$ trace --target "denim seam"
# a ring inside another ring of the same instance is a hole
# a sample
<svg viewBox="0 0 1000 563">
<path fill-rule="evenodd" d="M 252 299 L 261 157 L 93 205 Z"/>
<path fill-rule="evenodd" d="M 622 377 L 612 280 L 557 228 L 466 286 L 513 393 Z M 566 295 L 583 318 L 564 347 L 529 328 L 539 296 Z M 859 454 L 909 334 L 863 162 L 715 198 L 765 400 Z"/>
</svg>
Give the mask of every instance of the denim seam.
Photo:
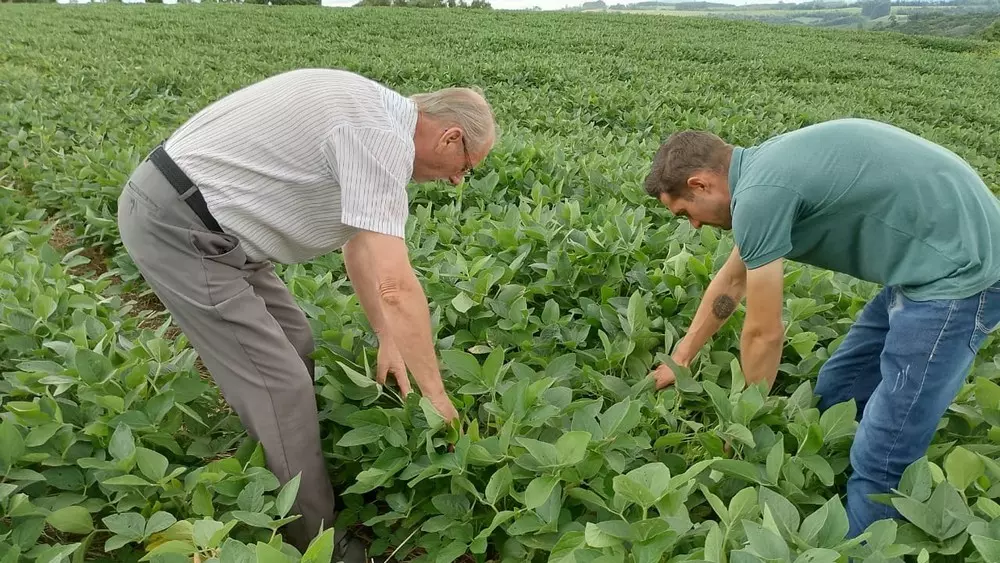
<svg viewBox="0 0 1000 563">
<path fill-rule="evenodd" d="M 938 347 L 945 331 L 947 329 L 958 302 L 953 300 L 950 304 L 948 314 L 936 339 L 926 362 L 919 386 L 914 395 L 904 417 L 899 432 L 898 430 L 892 444 L 887 451 L 881 478 L 884 481 L 888 473 L 888 467 L 890 459 L 904 427 L 925 383 L 928 372 L 933 361 Z M 887 512 L 889 507 L 884 507 L 884 511 Z"/>
</svg>

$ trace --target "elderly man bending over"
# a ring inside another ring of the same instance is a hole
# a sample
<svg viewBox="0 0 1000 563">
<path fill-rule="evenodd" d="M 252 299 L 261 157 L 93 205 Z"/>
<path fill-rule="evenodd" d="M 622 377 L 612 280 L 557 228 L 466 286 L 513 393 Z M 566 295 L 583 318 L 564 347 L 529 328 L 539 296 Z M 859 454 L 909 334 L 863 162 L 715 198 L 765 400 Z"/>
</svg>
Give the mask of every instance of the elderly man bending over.
<svg viewBox="0 0 1000 563">
<path fill-rule="evenodd" d="M 378 376 L 381 382 L 391 370 L 404 393 L 409 392 L 408 367 L 422 393 L 448 421 L 458 416 L 444 388 L 437 365 L 425 295 L 411 267 L 403 234 L 408 216 L 407 182 L 445 180 L 456 184 L 491 151 L 497 131 L 491 107 L 476 89 L 452 88 L 406 97 L 369 79 L 341 70 L 301 69 L 276 75 L 227 95 L 194 115 L 136 168 L 119 198 L 118 218 L 122 242 L 146 280 L 193 345 L 225 397 L 251 435 L 263 444 L 268 466 L 283 483 L 301 472 L 300 492 L 292 511 L 303 516 L 291 525 L 290 541 L 302 551 L 320 529 L 333 526 L 334 496 L 321 448 L 313 375 L 313 335 L 305 316 L 274 272 L 273 263 L 297 263 L 343 248 L 348 276 L 379 339 Z M 338 556 L 352 562 L 366 557 L 357 544 L 338 531 Z"/>
</svg>

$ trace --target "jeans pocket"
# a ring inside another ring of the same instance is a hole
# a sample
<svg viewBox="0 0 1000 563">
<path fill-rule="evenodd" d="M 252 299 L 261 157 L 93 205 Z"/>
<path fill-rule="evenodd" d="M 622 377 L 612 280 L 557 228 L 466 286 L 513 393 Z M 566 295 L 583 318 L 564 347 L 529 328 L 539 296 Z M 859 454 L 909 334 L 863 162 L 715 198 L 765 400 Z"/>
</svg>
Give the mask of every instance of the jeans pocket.
<svg viewBox="0 0 1000 563">
<path fill-rule="evenodd" d="M 979 348 L 983 345 L 988 336 L 1000 328 L 1000 284 L 997 284 L 984 291 L 980 294 L 974 329 L 970 342 L 970 346 L 974 352 L 978 352 Z"/>
</svg>

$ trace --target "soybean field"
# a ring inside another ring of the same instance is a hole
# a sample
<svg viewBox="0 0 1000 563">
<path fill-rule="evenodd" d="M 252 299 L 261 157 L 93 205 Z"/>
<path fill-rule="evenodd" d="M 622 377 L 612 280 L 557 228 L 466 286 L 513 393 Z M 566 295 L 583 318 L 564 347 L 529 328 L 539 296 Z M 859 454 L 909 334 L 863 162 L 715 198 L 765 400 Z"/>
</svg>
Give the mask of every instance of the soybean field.
<svg viewBox="0 0 1000 563">
<path fill-rule="evenodd" d="M 314 327 L 323 440 L 341 511 L 334 526 L 356 528 L 375 552 L 418 563 L 550 562 L 554 563 L 1000 561 L 1000 337 L 989 340 L 926 452 L 887 499 L 905 518 L 877 523 L 850 541 L 843 498 L 857 408 L 846 402 L 820 415 L 812 391 L 817 373 L 877 286 L 792 263 L 785 269 L 787 338 L 777 382 L 770 394 L 745 384 L 738 360 L 742 307 L 671 387 L 657 393 L 647 376 L 685 332 L 708 282 L 733 248 L 729 234 L 709 228 L 696 230 L 647 196 L 641 186 L 657 146 L 676 129 L 708 129 L 742 146 L 822 120 L 850 116 L 885 120 L 947 146 L 968 160 L 1000 192 L 1000 49 L 983 41 L 638 15 L 445 9 L 96 4 L 0 6 L 0 540 L 0 562 L 330 562 L 332 531 L 320 535 L 304 554 L 280 539 L 299 482 L 280 486 L 185 339 L 149 290 L 117 239 L 116 199 L 129 174 L 153 147 L 207 103 L 266 76 L 299 67 L 339 67 L 359 72 L 407 94 L 450 85 L 479 85 L 492 103 L 503 131 L 496 148 L 466 183 L 412 185 L 407 239 L 414 268 L 428 296 L 443 375 L 462 418 L 460 428 L 446 427 L 426 401 L 374 382 L 376 342 L 336 252 L 310 263 L 277 268 Z"/>
</svg>

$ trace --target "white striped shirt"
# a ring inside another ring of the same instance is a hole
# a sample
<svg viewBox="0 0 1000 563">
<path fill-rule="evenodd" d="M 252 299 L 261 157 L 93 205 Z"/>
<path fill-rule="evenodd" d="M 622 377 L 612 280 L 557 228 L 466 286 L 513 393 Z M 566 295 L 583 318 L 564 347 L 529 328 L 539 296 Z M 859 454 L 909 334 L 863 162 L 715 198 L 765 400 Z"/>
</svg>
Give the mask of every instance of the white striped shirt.
<svg viewBox="0 0 1000 563">
<path fill-rule="evenodd" d="M 305 261 L 342 247 L 358 230 L 369 230 L 403 238 L 408 214 L 407 186 L 412 174 L 417 109 L 411 100 L 371 80 L 345 71 L 326 69 L 300 69 L 273 76 L 232 93 L 200 111 L 180 127 L 164 144 L 167 152 L 200 189 L 209 209 L 224 230 L 239 237 L 250 261 L 270 260 L 285 264 Z"/>
</svg>

